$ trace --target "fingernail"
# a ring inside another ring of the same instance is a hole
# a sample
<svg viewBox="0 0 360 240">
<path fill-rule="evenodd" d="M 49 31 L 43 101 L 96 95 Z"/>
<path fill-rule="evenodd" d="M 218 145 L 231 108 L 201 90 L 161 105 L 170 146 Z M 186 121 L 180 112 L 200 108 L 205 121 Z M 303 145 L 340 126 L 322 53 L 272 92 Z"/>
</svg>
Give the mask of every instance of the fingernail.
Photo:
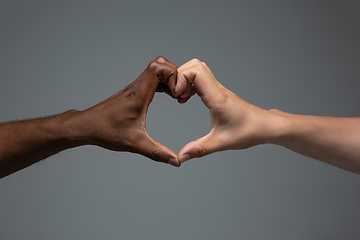
<svg viewBox="0 0 360 240">
<path fill-rule="evenodd" d="M 185 154 L 181 156 L 179 160 L 180 160 L 181 164 L 182 163 L 190 159 L 190 154 Z"/>
<path fill-rule="evenodd" d="M 180 167 L 181 164 L 177 159 L 173 158 L 169 158 L 168 163 L 169 164 L 176 167 Z"/>
<path fill-rule="evenodd" d="M 177 91 L 173 91 L 172 94 L 174 98 L 177 98 L 179 95 L 175 92 Z"/>
</svg>

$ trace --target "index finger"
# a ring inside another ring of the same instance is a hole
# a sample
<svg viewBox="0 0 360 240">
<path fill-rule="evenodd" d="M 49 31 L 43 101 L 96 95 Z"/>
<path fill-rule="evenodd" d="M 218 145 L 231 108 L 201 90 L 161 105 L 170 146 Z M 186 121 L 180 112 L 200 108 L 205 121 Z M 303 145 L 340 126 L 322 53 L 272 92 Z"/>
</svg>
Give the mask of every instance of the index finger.
<svg viewBox="0 0 360 240">
<path fill-rule="evenodd" d="M 172 77 L 171 75 L 171 77 L 164 79 L 166 78 L 159 78 L 159 81 L 165 83 L 169 88 L 173 97 L 176 98 L 179 96 L 177 95 L 175 90 L 177 83 L 177 77 Z M 178 69 L 178 66 L 177 66 L 173 63 L 169 61 L 169 60 L 162 56 L 158 56 L 154 61 L 159 63 L 162 64 L 169 66 L 171 68 Z"/>
</svg>

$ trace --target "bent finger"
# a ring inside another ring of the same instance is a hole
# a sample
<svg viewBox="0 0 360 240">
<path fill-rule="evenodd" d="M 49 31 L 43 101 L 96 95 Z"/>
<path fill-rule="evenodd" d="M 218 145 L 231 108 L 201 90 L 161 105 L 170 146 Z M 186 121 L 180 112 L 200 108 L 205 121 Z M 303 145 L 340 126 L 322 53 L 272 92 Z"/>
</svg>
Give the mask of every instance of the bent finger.
<svg viewBox="0 0 360 240">
<path fill-rule="evenodd" d="M 179 67 L 173 63 L 166 58 L 162 56 L 157 57 L 154 61 L 158 61 L 157 62 L 166 64 L 177 69 Z"/>
</svg>

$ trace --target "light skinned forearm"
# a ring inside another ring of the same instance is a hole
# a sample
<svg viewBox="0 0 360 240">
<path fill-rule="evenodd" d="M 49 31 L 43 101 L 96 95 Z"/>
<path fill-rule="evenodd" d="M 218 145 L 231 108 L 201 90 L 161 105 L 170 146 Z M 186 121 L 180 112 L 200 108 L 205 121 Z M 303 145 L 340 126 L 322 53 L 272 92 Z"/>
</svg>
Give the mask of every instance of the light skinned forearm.
<svg viewBox="0 0 360 240">
<path fill-rule="evenodd" d="M 1 178 L 27 167 L 39 161 L 66 149 L 86 144 L 82 135 L 85 135 L 79 129 L 79 125 L 76 120 L 78 111 L 74 110 L 70 110 L 62 114 L 45 118 L 33 119 L 0 124 L 0 178 Z"/>
<path fill-rule="evenodd" d="M 360 117 L 329 117 L 317 116 L 301 115 L 286 113 L 276 110 L 270 110 L 274 119 L 271 123 L 277 123 L 272 127 L 274 136 L 267 141 L 270 143 L 280 145 L 298 153 L 355 173 L 360 173 Z"/>
</svg>

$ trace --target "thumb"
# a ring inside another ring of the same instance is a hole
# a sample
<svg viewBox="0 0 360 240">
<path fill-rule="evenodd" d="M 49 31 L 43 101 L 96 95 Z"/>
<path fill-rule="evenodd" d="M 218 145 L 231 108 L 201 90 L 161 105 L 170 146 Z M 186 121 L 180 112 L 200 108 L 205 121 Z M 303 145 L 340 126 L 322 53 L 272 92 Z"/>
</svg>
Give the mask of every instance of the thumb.
<svg viewBox="0 0 360 240">
<path fill-rule="evenodd" d="M 190 142 L 183 147 L 180 151 L 178 155 L 178 158 L 181 164 L 188 160 L 194 158 L 200 158 L 206 155 L 219 151 L 219 140 L 220 140 L 218 136 L 214 136 L 214 132 L 210 132 L 210 133 L 203 137 L 198 139 L 195 141 Z"/>
<path fill-rule="evenodd" d="M 181 164 L 178 159 L 176 154 L 171 150 L 167 147 L 157 142 L 150 138 L 150 137 L 147 133 L 140 141 L 137 145 L 136 149 L 134 149 L 134 152 L 138 153 L 151 159 L 158 162 L 164 162 L 176 167 L 180 167 Z"/>
</svg>

